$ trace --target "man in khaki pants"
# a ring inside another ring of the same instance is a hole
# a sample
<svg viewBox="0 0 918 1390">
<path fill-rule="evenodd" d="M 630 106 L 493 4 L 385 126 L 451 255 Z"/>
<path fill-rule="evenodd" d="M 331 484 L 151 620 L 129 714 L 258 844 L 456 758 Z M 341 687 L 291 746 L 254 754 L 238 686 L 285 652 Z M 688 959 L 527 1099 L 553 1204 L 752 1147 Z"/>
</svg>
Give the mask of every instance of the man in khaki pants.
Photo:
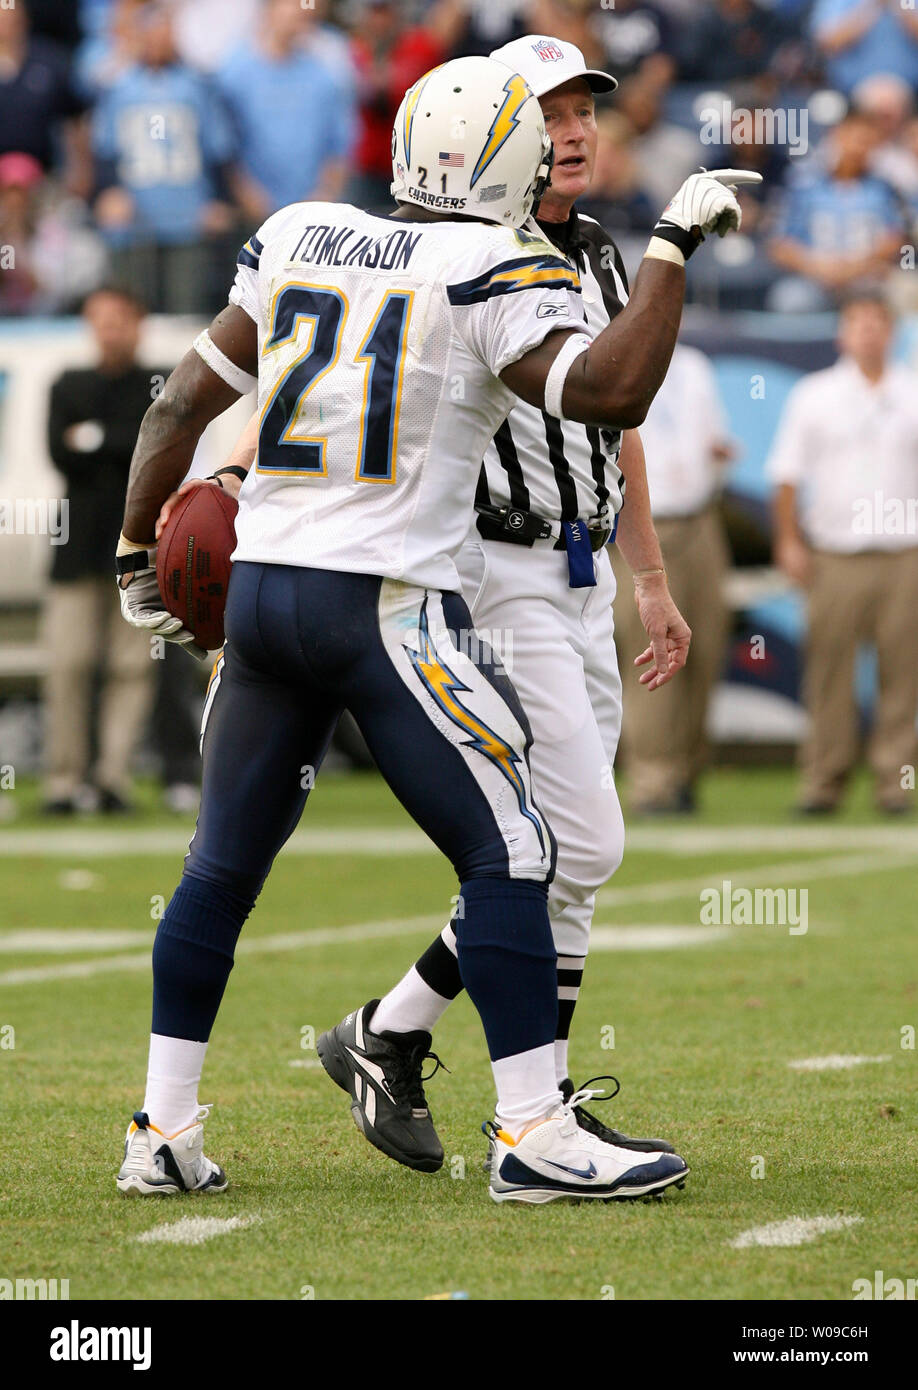
<svg viewBox="0 0 918 1390">
<path fill-rule="evenodd" d="M 809 614 L 803 691 L 811 727 L 801 751 L 802 781 L 799 810 L 815 815 L 836 809 L 860 748 L 854 678 L 858 646 L 871 643 L 877 654 L 878 693 L 868 751 L 878 809 L 894 815 L 910 809 L 916 749 L 915 725 L 918 708 L 918 378 L 912 370 L 889 361 L 895 319 L 881 295 L 862 293 L 850 298 L 841 312 L 839 331 L 840 358 L 835 367 L 806 376 L 791 392 L 767 466 L 775 486 L 775 561 L 792 580 L 806 588 Z"/>
<path fill-rule="evenodd" d="M 70 814 L 80 805 L 97 805 L 103 812 L 118 813 L 129 809 L 129 761 L 150 710 L 154 673 L 150 637 L 123 622 L 111 578 L 111 558 L 120 530 L 121 511 L 132 453 L 141 420 L 153 397 L 154 382 L 168 375 L 139 365 L 136 360 L 144 309 L 130 294 L 114 288 L 95 291 L 87 300 L 83 313 L 99 355 L 95 368 L 66 371 L 52 386 L 48 430 L 50 455 L 66 482 L 69 536 L 66 544 L 56 547 L 44 615 L 44 640 L 48 656 L 45 696 L 46 725 L 44 810 L 51 814 Z M 93 676 L 100 664 L 104 672 L 99 709 L 96 761 L 90 769 L 90 707 Z"/>
<path fill-rule="evenodd" d="M 701 351 L 678 344 L 665 379 L 640 430 L 645 453 L 651 509 L 673 598 L 692 630 L 692 650 L 679 682 L 649 693 L 638 684 L 632 661 L 647 641 L 635 604 L 628 571 L 614 545 L 610 550 L 619 590 L 615 606 L 615 630 L 623 681 L 622 751 L 628 779 L 630 808 L 633 814 L 679 814 L 694 810 L 694 784 L 706 760 L 705 722 L 709 698 L 723 663 L 729 616 L 721 590 L 729 559 L 723 528 L 712 504 L 720 468 L 732 455 L 724 413 L 711 364 Z"/>
</svg>

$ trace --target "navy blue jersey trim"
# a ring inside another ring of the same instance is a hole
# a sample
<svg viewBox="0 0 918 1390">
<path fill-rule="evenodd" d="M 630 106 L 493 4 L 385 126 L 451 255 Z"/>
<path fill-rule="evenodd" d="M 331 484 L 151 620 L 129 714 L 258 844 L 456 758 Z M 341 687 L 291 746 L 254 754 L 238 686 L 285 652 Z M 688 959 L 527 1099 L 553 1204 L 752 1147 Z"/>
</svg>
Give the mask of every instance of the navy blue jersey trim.
<svg viewBox="0 0 918 1390">
<path fill-rule="evenodd" d="M 252 235 L 237 255 L 237 264 L 257 271 L 262 251 L 263 245 L 257 236 Z"/>
</svg>

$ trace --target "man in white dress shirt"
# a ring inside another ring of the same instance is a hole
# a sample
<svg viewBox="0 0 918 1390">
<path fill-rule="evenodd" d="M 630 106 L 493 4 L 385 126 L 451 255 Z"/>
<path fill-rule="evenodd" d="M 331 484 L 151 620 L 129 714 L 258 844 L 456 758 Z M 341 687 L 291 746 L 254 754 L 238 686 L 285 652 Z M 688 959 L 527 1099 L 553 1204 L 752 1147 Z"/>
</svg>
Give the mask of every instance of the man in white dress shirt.
<svg viewBox="0 0 918 1390">
<path fill-rule="evenodd" d="M 916 748 L 915 725 L 918 702 L 918 381 L 913 370 L 889 361 L 895 318 L 882 296 L 860 292 L 842 310 L 839 329 L 840 359 L 834 367 L 806 376 L 791 392 L 768 463 L 768 473 L 775 486 L 775 557 L 780 569 L 808 591 L 808 626 L 803 693 L 811 724 L 801 752 L 803 779 L 799 809 L 814 815 L 836 809 L 860 747 L 854 684 L 855 662 L 859 645 L 870 644 L 876 649 L 878 691 L 868 750 L 878 808 L 893 815 L 910 809 Z"/>
</svg>

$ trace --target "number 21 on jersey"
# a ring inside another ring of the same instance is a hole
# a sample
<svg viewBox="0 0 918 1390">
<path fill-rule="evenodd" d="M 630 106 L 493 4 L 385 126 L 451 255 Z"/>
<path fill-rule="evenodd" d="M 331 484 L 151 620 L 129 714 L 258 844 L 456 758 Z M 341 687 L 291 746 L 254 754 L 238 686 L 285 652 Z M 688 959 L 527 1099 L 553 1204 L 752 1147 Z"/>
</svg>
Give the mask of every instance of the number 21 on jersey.
<svg viewBox="0 0 918 1390">
<path fill-rule="evenodd" d="M 310 408 L 309 394 L 337 366 L 349 304 L 340 290 L 296 281 L 284 286 L 274 300 L 269 334 L 262 349 L 262 357 L 298 340 L 305 324 L 308 330 L 304 346 L 274 388 L 262 412 L 259 437 L 257 472 L 296 477 L 328 477 L 326 434 L 299 434 L 298 425 Z M 363 402 L 354 477 L 357 481 L 395 483 L 404 361 L 414 290 L 389 290 L 382 296 L 354 361 L 364 366 Z"/>
</svg>

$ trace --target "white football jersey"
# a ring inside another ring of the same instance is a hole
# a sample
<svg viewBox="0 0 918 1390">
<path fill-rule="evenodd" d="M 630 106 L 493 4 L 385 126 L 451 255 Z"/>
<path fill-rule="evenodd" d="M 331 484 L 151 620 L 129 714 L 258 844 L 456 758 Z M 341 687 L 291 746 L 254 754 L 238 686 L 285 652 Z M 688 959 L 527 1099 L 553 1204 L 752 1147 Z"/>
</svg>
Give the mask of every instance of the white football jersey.
<svg viewBox="0 0 918 1390">
<path fill-rule="evenodd" d="M 498 374 L 557 329 L 585 330 L 577 270 L 533 226 L 515 230 L 473 221 L 417 222 L 373 215 L 348 205 L 312 202 L 292 205 L 271 216 L 243 248 L 230 297 L 259 325 L 259 436 L 256 462 L 241 490 L 235 559 L 373 574 L 431 588 L 454 590 L 460 586 L 453 558 L 468 532 L 477 478 L 486 448 L 516 400 Z"/>
</svg>

